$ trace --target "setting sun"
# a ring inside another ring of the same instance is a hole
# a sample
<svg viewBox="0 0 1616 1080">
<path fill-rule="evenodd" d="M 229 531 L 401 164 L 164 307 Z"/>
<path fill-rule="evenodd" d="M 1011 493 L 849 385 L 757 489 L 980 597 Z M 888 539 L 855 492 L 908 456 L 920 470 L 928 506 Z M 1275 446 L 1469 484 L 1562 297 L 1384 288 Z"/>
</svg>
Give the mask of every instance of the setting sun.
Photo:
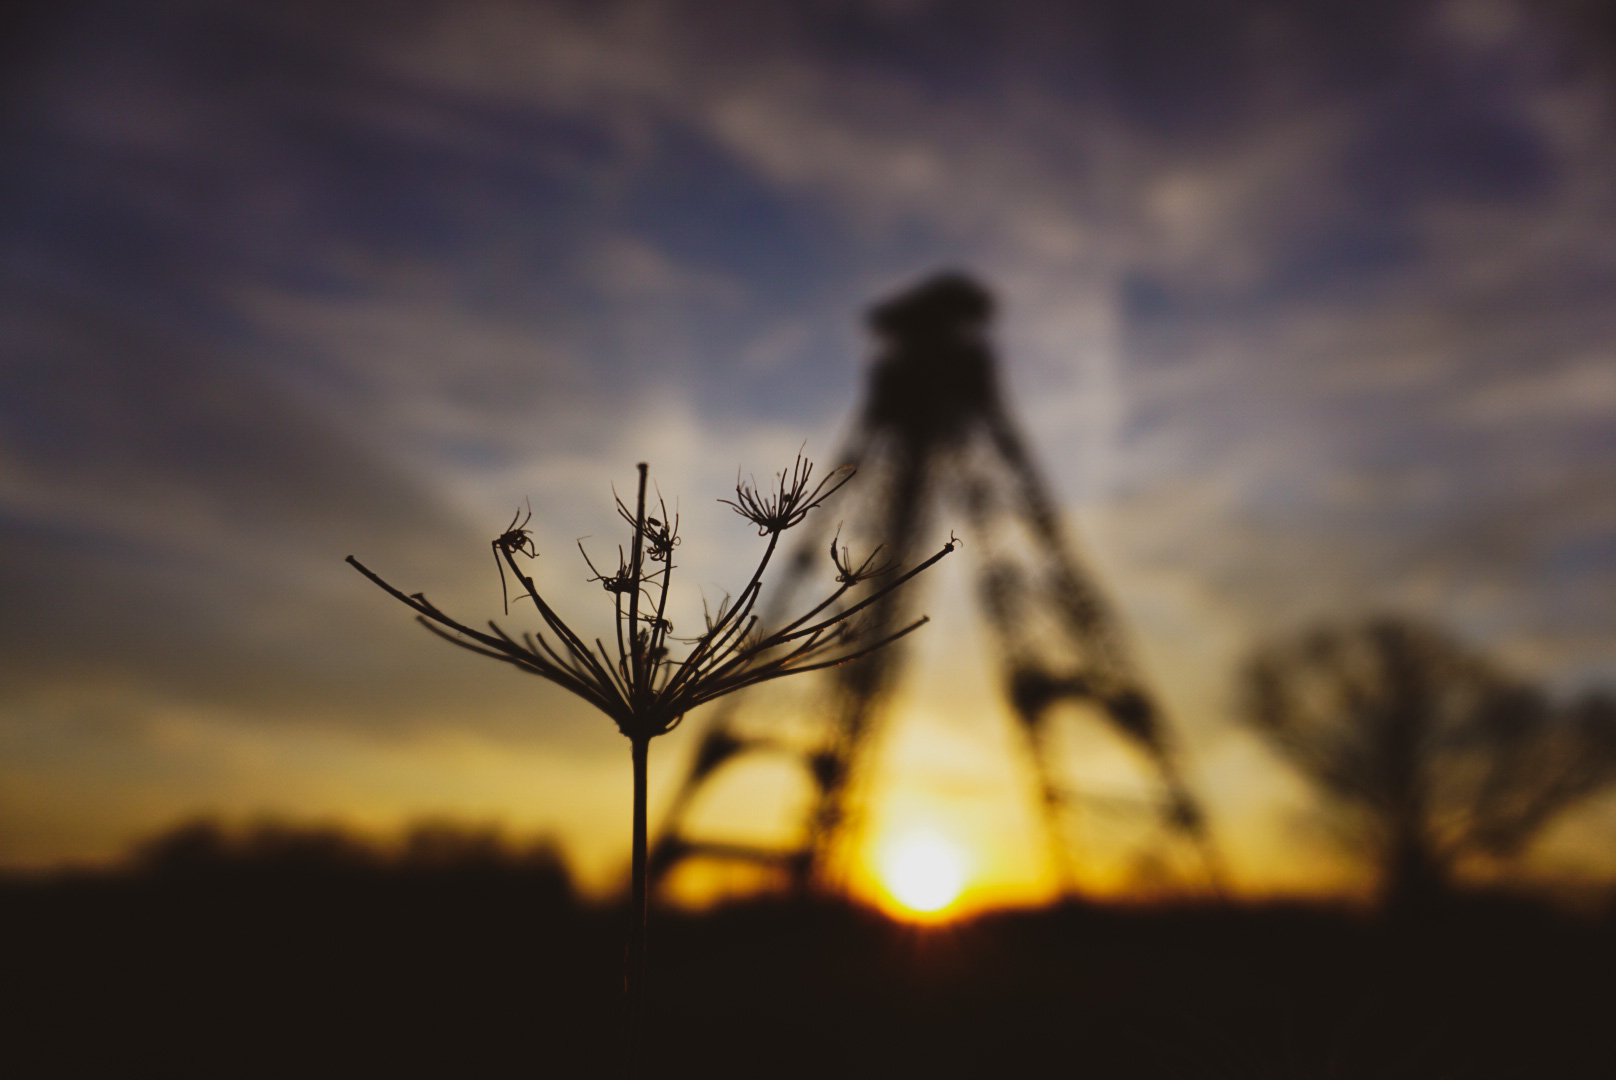
<svg viewBox="0 0 1616 1080">
<path fill-rule="evenodd" d="M 958 898 L 965 884 L 967 863 L 958 845 L 935 833 L 925 832 L 908 834 L 892 843 L 887 849 L 881 865 L 882 882 L 890 896 L 906 909 L 914 913 L 932 914 L 946 909 Z"/>
</svg>

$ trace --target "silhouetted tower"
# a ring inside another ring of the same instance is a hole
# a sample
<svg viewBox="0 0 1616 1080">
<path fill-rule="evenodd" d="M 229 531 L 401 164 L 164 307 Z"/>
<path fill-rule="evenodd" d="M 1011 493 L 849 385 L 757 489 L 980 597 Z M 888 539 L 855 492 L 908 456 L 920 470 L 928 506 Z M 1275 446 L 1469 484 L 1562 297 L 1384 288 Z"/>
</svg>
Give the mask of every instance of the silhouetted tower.
<svg viewBox="0 0 1616 1080">
<path fill-rule="evenodd" d="M 833 465 L 856 464 L 861 473 L 836 511 L 846 518 L 842 539 L 864 553 L 885 542 L 897 566 L 909 566 L 934 538 L 941 506 L 958 515 L 942 524 L 963 526 L 967 557 L 976 561 L 978 602 L 996 645 L 1005 693 L 1024 736 L 1058 876 L 1069 888 L 1071 863 L 1065 818 L 1087 798 L 1060 782 L 1051 739 L 1052 716 L 1063 703 L 1086 705 L 1142 752 L 1160 782 L 1161 796 L 1142 807 L 1172 834 L 1192 843 L 1215 887 L 1219 876 L 1201 813 L 1178 769 L 1162 717 L 1125 653 L 1113 615 L 1072 551 L 1051 497 L 1004 405 L 986 332 L 994 311 L 992 295 L 966 276 L 942 274 L 872 309 L 868 323 L 881 344 L 855 431 Z M 653 873 L 660 877 L 685 858 L 733 859 L 785 868 L 799 886 L 826 881 L 831 853 L 852 822 L 858 769 L 906 663 L 908 641 L 827 673 L 820 728 L 801 741 L 786 734 L 748 734 L 744 701 L 714 716 L 672 804 L 653 858 Z M 814 797 L 802 845 L 788 851 L 706 841 L 688 835 L 685 816 L 715 775 L 740 758 L 779 752 L 803 763 L 813 781 Z M 824 571 L 828 530 L 804 539 L 774 595 L 782 603 Z M 918 590 L 900 590 L 871 610 L 878 634 L 912 619 Z"/>
</svg>

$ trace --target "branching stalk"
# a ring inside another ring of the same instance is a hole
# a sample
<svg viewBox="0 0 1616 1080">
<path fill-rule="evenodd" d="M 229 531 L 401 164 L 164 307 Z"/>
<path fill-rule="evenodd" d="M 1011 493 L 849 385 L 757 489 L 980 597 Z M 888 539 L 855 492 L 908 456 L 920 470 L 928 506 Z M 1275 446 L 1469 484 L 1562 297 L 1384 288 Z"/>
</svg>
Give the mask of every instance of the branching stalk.
<svg viewBox="0 0 1616 1080">
<path fill-rule="evenodd" d="M 854 617 L 941 560 L 959 544 L 952 536 L 937 553 L 850 605 L 842 606 L 850 591 L 893 568 L 871 556 L 858 566 L 833 541 L 830 553 L 839 587 L 809 611 L 773 631 L 758 634 L 757 606 L 764 576 L 785 531 L 795 526 L 852 478 L 853 470 L 844 466 L 814 485 L 812 464 L 799 455 L 791 471 L 778 474 L 774 488 L 767 495 L 753 483 L 737 483 L 735 500 L 721 500 L 754 525 L 768 542 L 746 585 L 732 604 L 723 605 L 679 661 L 668 656 L 672 630 L 666 616 L 679 524 L 658 497 L 656 518 L 647 513 L 648 466 L 640 463 L 634 510 L 617 501 L 618 514 L 633 529 L 626 555 L 620 547 L 618 572 L 607 577 L 582 553 L 594 580 L 612 594 L 617 652 L 614 658 L 598 636 L 591 646 L 554 611 L 515 559 L 538 556 L 526 519 L 518 515 L 492 544 L 503 586 L 508 568 L 556 640 L 554 645 L 540 632 L 526 632 L 517 640 L 491 621 L 489 634 L 466 625 L 441 612 L 420 593 L 404 594 L 350 555 L 347 559 L 361 574 L 408 607 L 431 632 L 464 649 L 532 673 L 580 697 L 611 718 L 630 743 L 634 783 L 630 917 L 625 984 L 629 1076 L 639 1075 L 645 1007 L 647 884 L 646 847 L 647 766 L 650 740 L 675 728 L 690 709 L 758 683 L 847 663 L 887 646 L 924 625 L 926 617 L 876 638 Z"/>
</svg>

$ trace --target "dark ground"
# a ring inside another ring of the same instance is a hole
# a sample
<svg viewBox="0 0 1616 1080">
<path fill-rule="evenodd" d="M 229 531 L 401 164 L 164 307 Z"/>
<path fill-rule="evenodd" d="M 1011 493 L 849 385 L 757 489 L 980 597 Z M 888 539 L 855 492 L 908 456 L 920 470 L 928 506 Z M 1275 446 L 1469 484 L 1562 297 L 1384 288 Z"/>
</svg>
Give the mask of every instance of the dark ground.
<svg viewBox="0 0 1616 1080">
<path fill-rule="evenodd" d="M 1082 906 L 984 918 L 967 925 L 919 931 L 849 907 L 753 903 L 702 916 L 661 916 L 652 927 L 653 1015 L 651 1077 L 814 1077 L 1355 1078 L 1616 1078 L 1616 920 L 1576 921 L 1519 903 L 1472 898 L 1400 924 L 1298 908 L 1125 911 Z M 250 857 L 195 850 L 148 859 L 139 871 L 2 884 L 5 1076 L 318 1077 L 617 1076 L 622 914 L 575 905 L 560 865 L 548 856 L 383 863 L 310 852 Z"/>
</svg>

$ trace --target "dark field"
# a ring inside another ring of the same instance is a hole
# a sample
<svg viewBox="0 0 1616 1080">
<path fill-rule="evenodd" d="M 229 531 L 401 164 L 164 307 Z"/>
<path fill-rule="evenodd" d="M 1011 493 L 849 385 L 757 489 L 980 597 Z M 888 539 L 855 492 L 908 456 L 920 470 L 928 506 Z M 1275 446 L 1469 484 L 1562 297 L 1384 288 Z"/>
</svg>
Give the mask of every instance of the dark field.
<svg viewBox="0 0 1616 1080">
<path fill-rule="evenodd" d="M 1469 898 L 1395 924 L 1299 907 L 1118 910 L 1083 906 L 982 918 L 966 925 L 918 931 L 851 907 L 758 902 L 695 917 L 664 913 L 653 920 L 651 1076 L 1424 1078 L 1616 1076 L 1616 940 L 1611 921 L 1577 921 L 1515 902 Z M 230 858 L 174 851 L 136 872 L 5 884 L 0 901 L 7 930 L 5 1076 L 299 1077 L 616 1076 L 623 916 L 576 904 L 559 864 L 545 856 L 382 863 L 331 857 Z"/>
</svg>

